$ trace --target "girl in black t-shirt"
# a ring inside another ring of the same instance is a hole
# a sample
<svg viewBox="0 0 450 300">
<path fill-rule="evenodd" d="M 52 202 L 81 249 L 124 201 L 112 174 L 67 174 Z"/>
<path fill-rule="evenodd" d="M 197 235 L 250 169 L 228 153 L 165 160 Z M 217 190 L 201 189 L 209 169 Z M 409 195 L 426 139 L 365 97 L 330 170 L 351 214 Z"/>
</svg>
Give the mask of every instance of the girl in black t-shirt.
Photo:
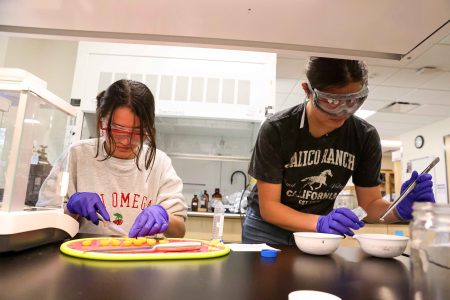
<svg viewBox="0 0 450 300">
<path fill-rule="evenodd" d="M 363 61 L 313 57 L 309 60 L 306 71 L 308 81 L 301 84 L 306 94 L 305 102 L 297 106 L 277 113 L 269 117 L 261 127 L 255 146 L 249 168 L 249 174 L 257 179 L 257 184 L 247 199 L 249 204 L 243 228 L 242 243 L 259 243 L 294 244 L 293 231 L 311 231 L 352 236 L 354 231 L 365 225 L 349 208 L 333 209 L 335 199 L 351 177 L 355 186 L 358 203 L 368 214 L 365 220 L 369 222 L 378 222 L 380 217 L 389 207 L 390 203 L 382 199 L 380 188 L 381 148 L 379 135 L 374 127 L 354 114 L 368 97 L 367 70 Z M 427 174 L 419 175 L 415 171 L 411 179 L 403 184 L 402 192 L 412 179 L 418 183 L 412 192 L 385 218 L 385 222 L 410 221 L 413 201 L 435 201 L 432 189 L 431 175 Z"/>
</svg>

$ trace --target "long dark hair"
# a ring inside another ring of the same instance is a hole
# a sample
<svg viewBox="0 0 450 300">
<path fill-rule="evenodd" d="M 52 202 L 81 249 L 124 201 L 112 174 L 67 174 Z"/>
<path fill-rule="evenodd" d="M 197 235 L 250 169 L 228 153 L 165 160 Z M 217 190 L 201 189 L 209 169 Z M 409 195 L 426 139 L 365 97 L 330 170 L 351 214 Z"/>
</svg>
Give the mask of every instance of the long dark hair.
<svg viewBox="0 0 450 300">
<path fill-rule="evenodd" d="M 145 154 L 145 169 L 148 170 L 151 166 L 154 160 L 156 153 L 156 140 L 155 117 L 155 103 L 153 95 L 148 87 L 143 83 L 131 80 L 122 79 L 115 82 L 97 96 L 97 102 L 96 115 L 97 117 L 98 141 L 100 141 L 100 123 L 102 119 L 107 119 L 106 130 L 108 134 L 106 135 L 111 149 L 106 149 L 107 155 L 106 159 L 110 158 L 116 147 L 116 143 L 111 136 L 111 118 L 106 118 L 112 116 L 115 110 L 120 107 L 128 107 L 140 121 L 140 143 L 136 154 L 136 164 L 138 169 L 141 170 L 139 164 L 139 158 L 142 152 L 144 145 L 149 147 Z M 97 152 L 96 156 L 98 158 L 100 142 L 97 145 Z"/>
<path fill-rule="evenodd" d="M 319 57 L 310 57 L 306 67 L 306 75 L 310 85 L 318 90 L 323 90 L 329 87 L 341 87 L 353 82 L 360 82 L 364 85 L 367 85 L 368 79 L 368 73 L 367 68 L 364 62 L 359 60 L 352 60 L 331 58 Z"/>
</svg>

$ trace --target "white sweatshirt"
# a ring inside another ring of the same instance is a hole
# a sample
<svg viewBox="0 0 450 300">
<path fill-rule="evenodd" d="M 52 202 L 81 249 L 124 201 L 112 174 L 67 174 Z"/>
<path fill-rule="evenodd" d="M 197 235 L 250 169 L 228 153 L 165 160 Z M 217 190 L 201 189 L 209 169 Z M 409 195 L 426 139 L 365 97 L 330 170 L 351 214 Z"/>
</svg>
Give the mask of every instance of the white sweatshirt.
<svg viewBox="0 0 450 300">
<path fill-rule="evenodd" d="M 106 154 L 103 146 L 99 147 L 99 156 L 95 157 L 97 149 L 97 139 L 90 139 L 76 142 L 70 147 L 68 152 L 60 157 L 42 186 L 37 206 L 61 206 L 61 197 L 58 197 L 59 179 L 63 170 L 67 167 L 70 174 L 66 201 L 76 192 L 93 192 L 98 194 L 102 200 L 113 222 L 128 232 L 140 212 L 150 205 L 161 204 L 169 214 L 187 218 L 187 207 L 182 192 L 183 185 L 181 179 L 177 176 L 170 159 L 163 151 L 157 150 L 153 165 L 149 170 L 145 170 L 144 163 L 145 153 L 144 149 L 140 156 L 140 165 L 141 171 L 138 170 L 134 159 L 120 159 L 112 157 L 105 160 Z M 84 218 L 80 218 L 80 232 L 112 235 L 111 231 L 101 225 L 97 226 Z M 69 157 L 68 168 L 66 163 Z"/>
</svg>

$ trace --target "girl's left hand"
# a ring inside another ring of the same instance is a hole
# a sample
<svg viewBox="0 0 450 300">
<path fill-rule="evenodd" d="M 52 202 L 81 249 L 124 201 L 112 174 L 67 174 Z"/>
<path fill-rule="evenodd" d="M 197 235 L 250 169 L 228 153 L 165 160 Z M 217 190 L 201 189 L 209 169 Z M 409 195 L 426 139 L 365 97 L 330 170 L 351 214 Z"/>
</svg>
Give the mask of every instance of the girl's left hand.
<svg viewBox="0 0 450 300">
<path fill-rule="evenodd" d="M 435 199 L 433 189 L 432 175 L 428 174 L 418 174 L 417 171 L 413 171 L 410 179 L 403 183 L 401 189 L 401 194 L 414 180 L 417 183 L 413 190 L 401 201 L 395 209 L 398 215 L 402 220 L 407 221 L 411 220 L 413 218 L 412 214 L 414 202 L 430 202 L 435 203 Z"/>
<path fill-rule="evenodd" d="M 169 224 L 167 211 L 160 205 L 153 205 L 146 208 L 139 214 L 130 230 L 129 235 L 130 238 L 133 238 L 141 236 L 147 236 L 165 232 L 167 229 Z"/>
</svg>

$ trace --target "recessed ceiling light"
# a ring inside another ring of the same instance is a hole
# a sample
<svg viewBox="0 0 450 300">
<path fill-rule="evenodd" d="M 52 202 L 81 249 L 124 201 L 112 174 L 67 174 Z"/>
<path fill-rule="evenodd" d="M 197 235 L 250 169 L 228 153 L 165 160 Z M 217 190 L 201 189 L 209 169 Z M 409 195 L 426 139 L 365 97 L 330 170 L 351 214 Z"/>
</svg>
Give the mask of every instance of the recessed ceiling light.
<svg viewBox="0 0 450 300">
<path fill-rule="evenodd" d="M 29 118 L 25 119 L 24 118 L 24 123 L 29 124 L 39 124 L 42 123 L 38 120 L 32 119 L 27 119 Z"/>
<path fill-rule="evenodd" d="M 416 74 L 419 75 L 429 74 L 433 73 L 437 71 L 437 68 L 435 67 L 429 66 L 425 66 L 423 67 L 422 67 L 416 70 Z"/>
<path fill-rule="evenodd" d="M 378 111 L 381 112 L 400 113 L 405 113 L 413 110 L 420 106 L 421 105 L 417 103 L 403 102 L 393 102 Z"/>
</svg>

